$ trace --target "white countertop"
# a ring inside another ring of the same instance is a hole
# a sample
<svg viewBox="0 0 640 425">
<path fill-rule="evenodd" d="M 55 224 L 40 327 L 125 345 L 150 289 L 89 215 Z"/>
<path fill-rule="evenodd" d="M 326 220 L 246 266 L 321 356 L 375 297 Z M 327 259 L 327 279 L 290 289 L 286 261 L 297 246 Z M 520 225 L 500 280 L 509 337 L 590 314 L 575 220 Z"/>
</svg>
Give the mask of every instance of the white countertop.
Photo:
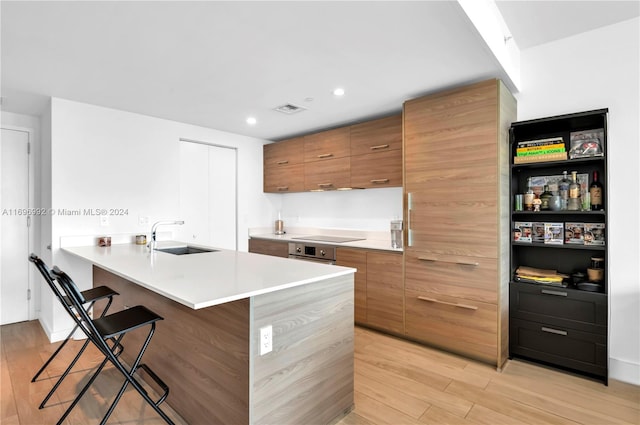
<svg viewBox="0 0 640 425">
<path fill-rule="evenodd" d="M 198 309 L 323 280 L 355 272 L 353 268 L 336 266 L 229 250 L 185 255 L 177 255 L 156 251 L 152 255 L 146 246 L 131 244 L 117 244 L 110 247 L 86 246 L 61 248 L 63 251 L 81 258 L 150 290 L 191 308 Z M 184 244 L 173 242 L 158 242 L 159 248 Z"/>
<path fill-rule="evenodd" d="M 355 241 L 336 243 L 321 241 L 315 242 L 318 244 L 340 247 L 359 248 L 381 250 L 396 252 L 403 252 L 403 248 L 392 248 L 390 239 L 377 239 L 369 238 L 365 235 L 364 239 Z M 320 234 L 337 236 L 342 237 L 346 236 L 363 237 L 360 235 L 350 235 L 343 232 L 306 232 L 302 233 L 286 233 L 283 235 L 277 235 L 273 233 L 267 233 L 251 234 L 250 238 L 273 240 L 273 241 L 294 242 L 303 243 L 313 241 L 313 239 L 304 239 L 302 238 Z"/>
</svg>

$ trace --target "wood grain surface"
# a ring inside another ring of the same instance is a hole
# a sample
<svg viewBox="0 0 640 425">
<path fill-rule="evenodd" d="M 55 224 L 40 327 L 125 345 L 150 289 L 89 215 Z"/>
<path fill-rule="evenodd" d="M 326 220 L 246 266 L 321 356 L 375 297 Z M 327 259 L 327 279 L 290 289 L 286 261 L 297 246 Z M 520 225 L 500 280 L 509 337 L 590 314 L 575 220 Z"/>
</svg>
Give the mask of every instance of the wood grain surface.
<svg viewBox="0 0 640 425">
<path fill-rule="evenodd" d="M 290 288 L 285 296 L 277 292 L 252 297 L 253 323 L 251 332 L 252 386 L 252 408 L 251 424 L 326 424 L 345 416 L 353 407 L 353 368 L 354 356 L 353 275 L 346 275 L 311 284 Z M 273 331 L 273 352 L 260 356 L 260 328 L 271 324 Z"/>
<path fill-rule="evenodd" d="M 94 281 L 107 285 L 120 293 L 119 298 L 126 306 L 143 305 L 162 316 L 164 320 L 158 323 L 156 331 L 142 361 L 149 365 L 170 388 L 170 394 L 166 402 L 189 423 L 227 424 L 232 423 L 238 424 L 249 423 L 249 300 L 245 299 L 199 310 L 194 310 L 152 292 L 98 267 L 93 266 Z M 143 330 L 137 330 L 126 336 L 123 342 L 125 346 L 124 359 L 130 362 L 147 333 Z"/>
</svg>

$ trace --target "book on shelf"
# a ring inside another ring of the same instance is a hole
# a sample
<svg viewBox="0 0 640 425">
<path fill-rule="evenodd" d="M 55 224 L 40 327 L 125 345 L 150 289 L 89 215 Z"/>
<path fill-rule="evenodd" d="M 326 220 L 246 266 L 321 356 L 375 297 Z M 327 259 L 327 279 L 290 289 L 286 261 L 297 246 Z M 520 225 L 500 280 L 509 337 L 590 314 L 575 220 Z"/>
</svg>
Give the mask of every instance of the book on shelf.
<svg viewBox="0 0 640 425">
<path fill-rule="evenodd" d="M 533 152 L 537 152 L 542 151 L 553 149 L 560 149 L 565 150 L 565 145 L 563 144 L 553 144 L 549 145 L 532 147 L 529 147 L 517 148 L 517 153 Z"/>
<path fill-rule="evenodd" d="M 556 161 L 567 160 L 567 152 L 555 152 L 557 153 L 552 153 L 537 155 L 522 156 L 518 156 L 514 157 L 514 164 L 520 164 L 540 162 L 545 162 Z"/>
<path fill-rule="evenodd" d="M 529 156 L 538 155 L 543 155 L 555 153 L 561 153 L 565 152 L 565 148 L 555 148 L 551 149 L 547 149 L 534 151 L 526 152 L 519 152 L 517 153 L 517 157 Z"/>
<path fill-rule="evenodd" d="M 550 138 L 540 139 L 534 140 L 517 142 L 517 148 L 521 148 L 552 145 L 561 143 L 564 144 L 564 141 L 562 137 L 554 137 Z"/>
</svg>

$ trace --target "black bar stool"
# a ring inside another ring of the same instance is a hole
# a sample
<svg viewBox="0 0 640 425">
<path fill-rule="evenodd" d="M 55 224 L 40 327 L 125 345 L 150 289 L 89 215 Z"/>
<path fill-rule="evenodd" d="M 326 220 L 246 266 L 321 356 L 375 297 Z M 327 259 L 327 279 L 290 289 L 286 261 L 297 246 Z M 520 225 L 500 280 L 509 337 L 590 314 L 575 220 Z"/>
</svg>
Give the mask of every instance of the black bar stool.
<svg viewBox="0 0 640 425">
<path fill-rule="evenodd" d="M 68 275 L 54 266 L 52 273 L 66 294 L 72 305 L 78 313 L 73 318 L 89 339 L 106 357 L 59 420 L 57 425 L 60 425 L 85 393 L 97 377 L 107 362 L 111 363 L 125 376 L 125 381 L 117 395 L 100 423 L 105 424 L 121 398 L 130 383 L 149 405 L 169 424 L 174 424 L 171 420 L 159 406 L 168 396 L 169 388 L 148 366 L 140 363 L 144 353 L 150 342 L 155 330 L 156 322 L 164 319 L 144 306 L 137 306 L 93 320 L 82 307 L 86 302 L 78 288 Z M 149 325 L 149 332 L 129 370 L 124 366 L 118 358 L 123 349 L 122 340 L 128 332 Z M 135 371 L 139 368 L 145 370 L 149 375 L 164 392 L 157 401 L 152 400 L 146 391 L 134 376 Z M 106 341 L 112 341 L 113 345 L 109 346 Z"/>
<path fill-rule="evenodd" d="M 120 294 L 106 286 L 100 286 L 88 290 L 82 291 L 82 295 L 88 304 L 86 311 L 90 311 L 94 304 L 100 300 L 108 299 L 107 303 L 102 313 L 101 318 L 106 314 L 113 301 L 113 296 Z M 63 295 L 55 284 L 55 280 L 46 264 L 36 255 L 31 253 L 29 259 L 36 267 L 58 299 L 63 300 L 63 304 L 70 308 L 71 302 L 68 297 Z M 56 382 L 51 390 L 39 405 L 39 409 L 42 409 L 77 362 L 89 343 L 87 339 L 72 361 Z M 77 323 L 73 329 L 62 343 L 37 372 L 30 382 L 35 382 L 41 374 L 58 354 L 72 337 L 78 328 Z"/>
</svg>

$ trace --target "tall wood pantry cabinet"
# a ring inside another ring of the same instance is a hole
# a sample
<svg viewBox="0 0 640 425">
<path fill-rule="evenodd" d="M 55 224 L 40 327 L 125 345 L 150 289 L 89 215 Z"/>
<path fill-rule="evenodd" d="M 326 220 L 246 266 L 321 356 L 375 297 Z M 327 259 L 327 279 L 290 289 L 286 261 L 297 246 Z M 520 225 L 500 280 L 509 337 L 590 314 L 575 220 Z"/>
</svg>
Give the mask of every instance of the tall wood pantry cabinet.
<svg viewBox="0 0 640 425">
<path fill-rule="evenodd" d="M 508 327 L 509 241 L 507 237 L 509 225 L 509 152 L 508 133 L 510 124 L 516 119 L 516 100 L 500 80 L 489 80 L 407 101 L 404 105 L 403 128 L 405 222 L 406 226 L 404 261 L 405 271 L 405 335 L 409 338 L 436 346 L 502 367 L 508 356 Z"/>
</svg>

